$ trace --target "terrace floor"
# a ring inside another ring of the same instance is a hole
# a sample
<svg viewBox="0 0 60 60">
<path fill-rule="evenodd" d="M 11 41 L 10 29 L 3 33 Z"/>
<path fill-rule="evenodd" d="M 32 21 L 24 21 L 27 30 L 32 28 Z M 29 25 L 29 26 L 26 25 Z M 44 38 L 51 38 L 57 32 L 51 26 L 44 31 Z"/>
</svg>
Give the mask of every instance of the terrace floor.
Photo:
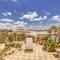
<svg viewBox="0 0 60 60">
<path fill-rule="evenodd" d="M 23 43 L 22 50 L 20 51 L 16 50 L 12 55 L 9 55 L 5 57 L 5 60 L 56 60 L 58 59 L 54 57 L 52 53 L 45 51 L 42 50 L 42 46 L 41 45 L 33 44 L 33 52 L 24 52 L 24 49 L 25 45 Z"/>
</svg>

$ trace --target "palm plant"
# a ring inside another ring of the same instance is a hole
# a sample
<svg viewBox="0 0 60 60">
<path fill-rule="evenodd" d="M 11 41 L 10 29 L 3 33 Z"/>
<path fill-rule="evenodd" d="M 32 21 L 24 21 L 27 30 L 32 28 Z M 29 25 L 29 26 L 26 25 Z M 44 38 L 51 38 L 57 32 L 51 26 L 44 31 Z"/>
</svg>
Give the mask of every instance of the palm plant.
<svg viewBox="0 0 60 60">
<path fill-rule="evenodd" d="M 55 34 L 53 35 L 57 35 L 58 27 L 56 26 L 51 26 L 49 29 L 48 27 L 48 31 L 50 38 L 53 33 Z M 56 37 L 55 38 L 56 40 Z"/>
<path fill-rule="evenodd" d="M 49 26 L 48 31 L 49 37 L 51 37 L 52 28 L 50 27 Z"/>
<path fill-rule="evenodd" d="M 59 38 L 59 43 L 60 41 L 60 27 L 57 27 L 57 34 Z"/>
<path fill-rule="evenodd" d="M 51 26 L 51 27 L 55 34 L 56 34 L 57 30 L 57 26 Z"/>
</svg>

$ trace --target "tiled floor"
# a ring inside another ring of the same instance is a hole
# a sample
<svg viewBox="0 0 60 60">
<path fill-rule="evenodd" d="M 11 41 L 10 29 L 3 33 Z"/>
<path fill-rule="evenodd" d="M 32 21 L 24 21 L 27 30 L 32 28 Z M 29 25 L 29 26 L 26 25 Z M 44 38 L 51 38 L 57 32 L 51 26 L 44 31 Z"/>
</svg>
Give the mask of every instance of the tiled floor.
<svg viewBox="0 0 60 60">
<path fill-rule="evenodd" d="M 42 50 L 42 46 L 34 44 L 33 45 L 33 52 L 24 52 L 24 50 L 25 44 L 24 46 L 23 44 L 22 51 L 20 51 L 16 50 L 15 53 L 14 53 L 11 55 L 6 56 L 5 59 L 6 60 L 57 60 L 52 54 Z"/>
</svg>

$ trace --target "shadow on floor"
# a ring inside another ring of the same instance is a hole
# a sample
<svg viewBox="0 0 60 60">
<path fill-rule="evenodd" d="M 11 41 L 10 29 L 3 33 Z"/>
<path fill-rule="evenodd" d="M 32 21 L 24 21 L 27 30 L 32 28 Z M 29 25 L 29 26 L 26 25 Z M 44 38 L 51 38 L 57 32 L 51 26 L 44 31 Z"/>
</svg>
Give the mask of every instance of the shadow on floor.
<svg viewBox="0 0 60 60">
<path fill-rule="evenodd" d="M 32 53 L 33 51 L 33 49 L 25 49 L 24 52 L 27 53 Z"/>
</svg>

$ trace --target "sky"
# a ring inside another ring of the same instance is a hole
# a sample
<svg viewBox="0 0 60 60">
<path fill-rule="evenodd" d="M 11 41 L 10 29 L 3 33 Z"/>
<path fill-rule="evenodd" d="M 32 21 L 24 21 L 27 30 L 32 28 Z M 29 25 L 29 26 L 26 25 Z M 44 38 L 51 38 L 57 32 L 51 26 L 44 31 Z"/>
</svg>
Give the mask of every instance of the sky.
<svg viewBox="0 0 60 60">
<path fill-rule="evenodd" d="M 35 29 L 42 28 L 46 28 L 53 25 L 54 26 L 60 26 L 60 0 L 0 0 L 0 28 L 9 29 L 14 29 L 18 26 L 21 26 L 27 28 L 25 27 L 32 28 L 37 28 Z"/>
</svg>

